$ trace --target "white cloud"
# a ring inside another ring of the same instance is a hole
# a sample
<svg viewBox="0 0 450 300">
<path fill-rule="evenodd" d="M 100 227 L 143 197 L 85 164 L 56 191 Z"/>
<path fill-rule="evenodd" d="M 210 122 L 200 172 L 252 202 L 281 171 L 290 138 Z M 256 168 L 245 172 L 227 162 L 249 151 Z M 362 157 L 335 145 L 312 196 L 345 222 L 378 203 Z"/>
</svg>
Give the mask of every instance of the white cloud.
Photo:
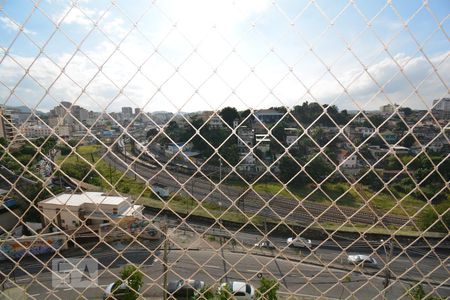
<svg viewBox="0 0 450 300">
<path fill-rule="evenodd" d="M 85 27 L 92 27 L 98 16 L 102 15 L 103 11 L 96 11 L 92 9 L 84 8 L 80 8 L 76 6 L 68 6 L 61 12 L 53 16 L 53 19 L 56 24 L 58 24 L 62 22 L 66 24 L 77 25 Z"/>
<path fill-rule="evenodd" d="M 0 22 L 2 26 L 3 27 L 10 30 L 15 31 L 19 31 L 21 27 L 19 24 L 17 24 L 9 18 L 4 16 L 3 16 L 1 17 L 0 18 Z M 33 31 L 25 28 L 23 28 L 23 32 L 29 35 L 36 35 L 36 32 Z"/>
<path fill-rule="evenodd" d="M 50 61 L 41 55 L 30 69 L 30 75 L 46 87 L 52 86 L 49 92 L 57 101 L 76 101 L 87 108 L 99 111 L 105 109 L 118 111 L 121 106 L 141 106 L 148 110 L 208 110 L 218 108 L 224 101 L 241 109 L 248 107 L 259 108 L 284 104 L 294 105 L 305 100 L 317 100 L 323 102 L 337 101 L 338 108 L 356 109 L 349 97 L 339 97 L 343 92 L 342 85 L 347 88 L 351 97 L 366 109 L 374 109 L 387 102 L 386 97 L 401 104 L 414 90 L 402 76 L 395 76 L 386 87 L 383 94 L 378 94 L 379 88 L 358 64 L 344 64 L 332 69 L 336 78 L 327 73 L 322 78 L 323 70 L 316 61 L 305 59 L 306 63 L 298 66 L 300 74 L 291 73 L 286 65 L 274 55 L 269 55 L 252 70 L 248 59 L 260 60 L 257 54 L 266 53 L 265 44 L 244 40 L 235 51 L 221 36 L 225 33 L 232 37 L 242 37 L 242 30 L 248 30 L 252 17 L 262 13 L 271 5 L 270 1 L 218 1 L 197 0 L 176 2 L 160 2 L 160 8 L 170 15 L 171 19 L 178 21 L 176 30 L 168 36 L 156 53 L 153 45 L 134 32 L 120 44 L 123 55 L 115 51 L 115 45 L 104 40 L 82 50 L 89 58 L 77 52 L 59 79 L 60 70 Z M 433 74 L 433 69 L 423 56 L 412 57 L 399 52 L 394 58 L 403 68 L 403 72 L 416 86 L 425 79 L 424 83 L 417 92 L 430 104 L 432 99 L 442 96 L 448 91 L 436 75 L 426 79 L 426 74 Z M 91 17 L 94 21 L 105 12 L 83 8 L 84 14 L 77 8 L 58 14 L 57 20 L 61 21 L 63 16 L 68 13 L 63 22 L 70 25 L 88 27 L 92 26 Z M 399 69 L 391 58 L 376 60 L 367 71 L 382 85 L 389 81 Z M 98 26 L 109 36 L 119 39 L 128 31 L 128 21 L 108 12 Z M 23 71 L 10 59 L 5 59 L 0 68 L 0 81 L 12 88 L 19 80 Z M 42 97 L 42 91 L 38 89 L 34 96 L 31 88 L 32 84 L 28 79 L 14 91 L 32 106 Z M 436 66 L 441 77 L 448 84 L 450 77 L 444 71 L 450 68 L 447 53 L 428 57 Z M 140 28 L 151 36 L 160 36 L 169 29 L 156 26 Z M 9 54 L 27 68 L 34 58 Z M 55 62 L 61 66 L 73 55 L 63 50 Z M 424 106 L 417 96 L 407 99 L 406 105 L 417 108 Z M 48 109 L 55 105 L 55 101 L 44 101 L 41 109 Z M 194 45 L 201 40 L 195 52 L 185 38 L 189 39 Z M 8 93 L 0 89 L 0 97 L 6 97 Z M 97 66 L 102 66 L 102 72 L 98 72 Z M 179 29 L 185 36 L 177 35 Z M 292 46 L 290 53 L 297 50 Z M 138 66 L 142 73 L 136 73 Z M 235 13 L 238 6 L 240 13 Z"/>
<path fill-rule="evenodd" d="M 382 105 L 393 102 L 416 108 L 426 108 L 425 104 L 430 105 L 432 100 L 448 95 L 447 85 L 450 80 L 450 76 L 447 71 L 450 67 L 450 62 L 448 59 L 450 51 L 441 54 L 436 54 L 427 58 L 421 55 L 415 56 L 410 56 L 400 53 L 394 57 L 395 61 L 390 58 L 383 59 L 371 65 L 366 72 L 362 68 L 345 70 L 334 70 L 338 80 L 331 78 L 322 81 L 312 89 L 313 94 L 319 99 L 329 102 L 338 98 L 343 92 L 342 84 L 347 90 L 353 100 L 365 109 L 375 109 Z M 340 100 L 336 103 L 339 107 L 344 106 L 352 108 L 357 108 L 348 97 L 344 97 L 345 101 Z M 383 90 L 380 94 L 380 85 Z M 437 73 L 433 70 L 436 66 Z M 417 90 L 418 95 L 414 92 Z M 439 74 L 440 78 L 436 75 Z"/>
<path fill-rule="evenodd" d="M 250 72 L 245 66 L 231 60 L 223 65 L 216 75 L 200 58 L 189 61 L 177 72 L 161 58 L 157 56 L 142 68 L 142 74 L 133 77 L 137 69 L 124 57 L 116 53 L 104 66 L 101 73 L 97 74 L 97 69 L 84 55 L 76 55 L 65 70 L 65 74 L 59 78 L 50 90 L 50 94 L 59 101 L 64 100 L 73 101 L 79 98 L 78 103 L 94 110 L 101 110 L 107 107 L 111 110 L 118 110 L 122 105 L 145 106 L 147 110 L 175 110 L 175 107 L 192 110 L 216 108 L 228 98 L 227 104 L 238 105 L 241 109 L 245 107 L 241 100 L 248 106 L 257 107 L 276 105 L 280 103 L 261 82 L 275 82 L 269 73 L 246 76 Z M 429 104 L 432 99 L 445 95 L 445 87 L 437 76 L 426 77 L 434 72 L 424 57 L 411 57 L 399 54 L 396 61 L 401 64 L 410 61 L 404 68 L 404 74 L 416 85 L 425 80 L 418 89 L 419 93 Z M 386 102 L 386 96 L 396 103 L 403 103 L 413 90 L 400 75 L 392 79 L 382 94 L 375 97 L 364 109 L 375 109 Z M 293 105 L 310 97 L 303 97 L 305 90 L 301 84 L 292 77 L 288 77 L 274 92 L 284 104 Z M 351 85 L 348 91 L 355 101 L 363 105 L 378 92 L 378 87 L 369 76 L 363 75 Z M 311 93 L 318 101 L 329 102 L 337 98 L 343 89 L 332 76 L 327 76 L 311 89 Z M 48 86 L 56 79 L 60 72 L 48 59 L 39 58 L 30 70 L 30 75 L 44 86 Z M 380 84 L 386 83 L 398 70 L 394 62 L 389 60 L 382 60 L 371 66 L 368 71 Z M 12 87 L 23 72 L 12 60 L 6 59 L 0 69 L 0 80 Z M 450 52 L 429 58 L 435 63 L 443 79 L 448 82 L 450 78 L 444 71 L 449 69 L 450 65 L 447 58 Z M 345 87 L 351 82 L 357 70 L 335 70 L 338 79 Z M 86 53 L 94 60 L 101 61 L 110 54 L 111 49 L 106 48 L 102 51 L 93 51 Z M 16 90 L 17 95 L 24 95 L 31 105 L 37 100 L 32 97 L 27 86 L 20 85 Z M 419 98 L 415 96 L 406 101 L 407 106 L 416 107 L 424 107 Z M 340 108 L 355 108 L 349 99 L 335 103 Z M 31 57 L 14 57 L 25 66 L 32 61 Z M 138 44 L 134 44 L 136 48 L 136 55 L 143 55 Z M 82 95 L 80 90 L 88 84 L 86 94 Z M 123 96 L 118 91 L 126 84 Z M 54 105 L 54 102 L 49 102 L 47 109 Z M 119 88 L 115 87 L 107 77 L 111 79 Z M 133 58 L 134 53 L 125 53 Z M 40 90 L 35 96 L 41 95 Z M 61 56 L 61 61 L 67 60 Z M 235 80 L 238 75 L 241 79 Z M 79 87 L 72 80 L 78 83 Z"/>
</svg>

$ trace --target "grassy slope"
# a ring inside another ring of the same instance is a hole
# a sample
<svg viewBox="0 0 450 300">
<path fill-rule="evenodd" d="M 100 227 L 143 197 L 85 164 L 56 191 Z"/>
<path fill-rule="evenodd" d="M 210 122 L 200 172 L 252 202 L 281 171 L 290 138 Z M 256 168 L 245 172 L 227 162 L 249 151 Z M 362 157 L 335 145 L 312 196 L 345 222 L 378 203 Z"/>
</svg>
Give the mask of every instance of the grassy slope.
<svg viewBox="0 0 450 300">
<path fill-rule="evenodd" d="M 350 187 L 348 183 L 326 183 L 322 185 L 322 191 L 309 186 L 297 187 L 288 187 L 286 190 L 280 183 L 257 183 L 252 186 L 256 192 L 266 192 L 291 197 L 293 195 L 300 199 L 324 204 L 330 204 L 335 200 L 337 205 L 358 208 L 365 204 L 364 200 L 355 189 Z M 371 199 L 371 204 L 376 208 L 386 212 L 392 208 L 394 208 L 391 213 L 399 215 L 412 215 L 427 203 L 410 196 L 406 196 L 403 200 L 399 201 L 404 195 L 397 196 L 397 200 L 390 194 L 385 191 L 375 196 L 374 192 L 367 188 L 364 188 L 365 195 Z"/>
<path fill-rule="evenodd" d="M 185 213 L 188 211 L 194 215 L 217 218 L 222 215 L 224 209 L 215 204 L 206 202 L 198 203 L 198 201 L 180 195 L 176 195 L 166 201 L 162 201 L 152 194 L 148 185 L 141 181 L 137 181 L 132 173 L 127 176 L 123 176 L 123 173 L 110 166 L 101 156 L 100 152 L 101 146 L 91 145 L 86 146 L 78 146 L 77 153 L 84 158 L 91 164 L 95 164 L 95 170 L 102 176 L 96 176 L 95 180 L 84 180 L 86 182 L 100 186 L 106 191 L 111 191 L 114 185 L 117 191 L 131 195 L 138 199 L 136 203 L 158 208 L 169 208 L 179 213 Z M 229 209 L 221 219 L 232 221 L 241 222 L 247 222 L 251 217 L 253 224 L 262 224 L 262 218 L 257 216 L 245 215 L 237 209 Z M 70 156 L 61 156 L 56 159 L 56 162 L 59 166 L 65 162 L 78 162 L 75 155 Z"/>
<path fill-rule="evenodd" d="M 100 151 L 101 147 L 95 145 L 79 146 L 77 152 L 87 160 L 91 164 L 95 162 L 98 173 L 102 175 L 104 179 L 99 176 L 93 181 L 88 182 L 101 186 L 105 190 L 111 190 L 114 185 L 117 191 L 130 194 L 136 197 L 141 197 L 143 202 L 151 203 L 154 207 L 158 201 L 163 207 L 164 203 L 158 200 L 153 200 L 150 189 L 145 183 L 135 180 L 134 175 L 124 176 L 122 172 L 110 167 L 108 163 L 101 157 Z M 357 191 L 349 186 L 347 183 L 326 183 L 322 185 L 323 191 L 314 189 L 308 186 L 288 188 L 288 190 L 284 189 L 280 183 L 258 183 L 253 185 L 254 191 L 261 192 L 278 193 L 285 196 L 291 196 L 292 194 L 301 199 L 318 203 L 330 204 L 335 200 L 337 205 L 360 208 L 364 204 L 364 200 L 359 196 Z M 371 202 L 374 207 L 383 211 L 387 211 L 395 206 L 392 213 L 399 215 L 411 215 L 427 203 L 409 196 L 401 201 L 397 201 L 389 194 L 384 192 L 374 196 Z M 178 196 L 169 201 L 169 205 L 181 212 L 186 211 L 186 199 Z M 218 209 L 217 207 L 206 207 L 210 204 L 203 203 L 201 207 L 197 207 L 198 213 L 205 214 L 201 210 L 205 208 L 215 214 Z M 76 162 L 76 157 L 73 155 L 68 158 L 64 156 L 58 158 L 56 163 L 61 164 L 64 158 L 68 161 Z M 369 189 L 364 187 L 364 191 L 367 197 L 371 197 L 375 194 Z M 241 213 L 237 212 L 237 215 L 233 218 L 240 218 Z"/>
</svg>

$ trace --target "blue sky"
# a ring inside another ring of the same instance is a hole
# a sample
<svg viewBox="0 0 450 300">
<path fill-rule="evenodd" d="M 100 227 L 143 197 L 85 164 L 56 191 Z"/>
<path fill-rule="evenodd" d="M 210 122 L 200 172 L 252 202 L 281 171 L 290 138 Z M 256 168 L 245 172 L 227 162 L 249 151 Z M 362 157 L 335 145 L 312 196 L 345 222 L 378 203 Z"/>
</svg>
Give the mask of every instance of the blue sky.
<svg viewBox="0 0 450 300">
<path fill-rule="evenodd" d="M 433 99 L 448 96 L 449 70 L 448 56 L 450 52 L 448 38 L 450 3 L 444 0 L 418 1 L 409 0 L 391 1 L 289 0 L 269 1 L 263 0 L 125 1 L 73 1 L 52 0 L 42 1 L 16 0 L 0 2 L 0 102 L 7 105 L 24 105 L 46 111 L 61 101 L 70 101 L 94 110 L 118 111 L 122 106 L 140 107 L 147 111 L 163 110 L 177 111 L 215 110 L 228 105 L 244 109 L 284 105 L 292 106 L 307 100 L 333 104 L 346 109 L 375 109 L 386 103 L 396 103 L 415 108 L 425 108 Z"/>
</svg>

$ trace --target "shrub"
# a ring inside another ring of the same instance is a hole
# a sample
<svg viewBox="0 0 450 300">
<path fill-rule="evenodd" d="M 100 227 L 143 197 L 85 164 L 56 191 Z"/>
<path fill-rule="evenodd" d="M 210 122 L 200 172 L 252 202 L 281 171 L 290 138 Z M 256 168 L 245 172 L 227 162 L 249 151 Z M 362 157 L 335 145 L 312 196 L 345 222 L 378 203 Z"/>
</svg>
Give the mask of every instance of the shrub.
<svg viewBox="0 0 450 300">
<path fill-rule="evenodd" d="M 277 292 L 279 288 L 279 284 L 276 279 L 271 279 L 263 277 L 260 280 L 260 287 L 257 289 L 256 294 L 257 299 L 266 300 L 277 300 Z"/>
<path fill-rule="evenodd" d="M 123 282 L 127 284 L 127 290 L 126 294 L 121 299 L 128 300 L 136 300 L 139 296 L 139 291 L 143 285 L 143 276 L 142 272 L 133 265 L 125 265 L 120 272 L 121 280 L 116 281 L 114 285 L 112 290 L 113 292 L 117 290 Z"/>
<path fill-rule="evenodd" d="M 434 206 L 434 210 L 429 206 L 422 210 L 418 217 L 418 224 L 421 229 L 425 230 L 431 226 L 433 227 L 429 230 L 439 232 L 448 233 L 448 229 L 446 229 L 450 227 L 450 211 L 445 211 L 449 208 L 449 204 L 443 203 L 438 205 Z M 439 221 L 432 225 L 438 218 Z M 438 214 L 442 216 L 440 220 L 438 215 Z"/>
</svg>

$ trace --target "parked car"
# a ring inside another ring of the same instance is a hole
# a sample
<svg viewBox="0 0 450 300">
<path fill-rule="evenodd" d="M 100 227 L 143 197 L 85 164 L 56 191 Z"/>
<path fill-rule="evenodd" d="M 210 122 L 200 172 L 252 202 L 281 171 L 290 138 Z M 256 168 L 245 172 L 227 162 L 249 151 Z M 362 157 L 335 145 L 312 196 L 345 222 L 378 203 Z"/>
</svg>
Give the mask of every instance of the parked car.
<svg viewBox="0 0 450 300">
<path fill-rule="evenodd" d="M 240 300 L 251 300 L 255 299 L 255 289 L 252 285 L 245 282 L 238 281 L 234 281 L 232 282 L 226 283 L 222 283 L 220 287 L 219 286 L 219 290 L 224 289 L 225 289 L 228 284 L 228 286 L 233 297 L 233 299 Z"/>
<path fill-rule="evenodd" d="M 166 198 L 169 197 L 170 194 L 169 189 L 168 187 L 157 183 L 154 183 L 151 188 L 153 193 L 157 195 L 162 198 Z"/>
<path fill-rule="evenodd" d="M 119 300 L 122 299 L 126 299 L 128 291 L 128 286 L 124 283 L 120 284 L 120 285 L 113 293 L 113 288 L 115 283 L 110 283 L 105 289 L 104 295 L 104 299 L 109 300 L 115 299 Z"/>
<path fill-rule="evenodd" d="M 265 240 L 258 243 L 255 243 L 254 246 L 262 248 L 266 248 L 273 249 L 275 248 L 275 246 L 272 242 L 268 240 Z"/>
<path fill-rule="evenodd" d="M 364 267 L 378 267 L 378 264 L 376 260 L 372 257 L 368 255 L 358 254 L 356 255 L 349 255 L 347 259 L 348 263 L 351 264 L 356 265 L 360 265 Z"/>
<path fill-rule="evenodd" d="M 298 247 L 307 248 L 311 248 L 312 243 L 310 239 L 306 239 L 301 237 L 297 237 L 293 238 L 291 237 L 287 239 L 287 242 L 288 246 Z"/>
<path fill-rule="evenodd" d="M 191 299 L 195 296 L 196 292 L 204 288 L 205 284 L 203 281 L 197 280 L 178 280 L 174 281 L 169 281 L 167 288 L 167 297 L 170 299 Z"/>
</svg>

